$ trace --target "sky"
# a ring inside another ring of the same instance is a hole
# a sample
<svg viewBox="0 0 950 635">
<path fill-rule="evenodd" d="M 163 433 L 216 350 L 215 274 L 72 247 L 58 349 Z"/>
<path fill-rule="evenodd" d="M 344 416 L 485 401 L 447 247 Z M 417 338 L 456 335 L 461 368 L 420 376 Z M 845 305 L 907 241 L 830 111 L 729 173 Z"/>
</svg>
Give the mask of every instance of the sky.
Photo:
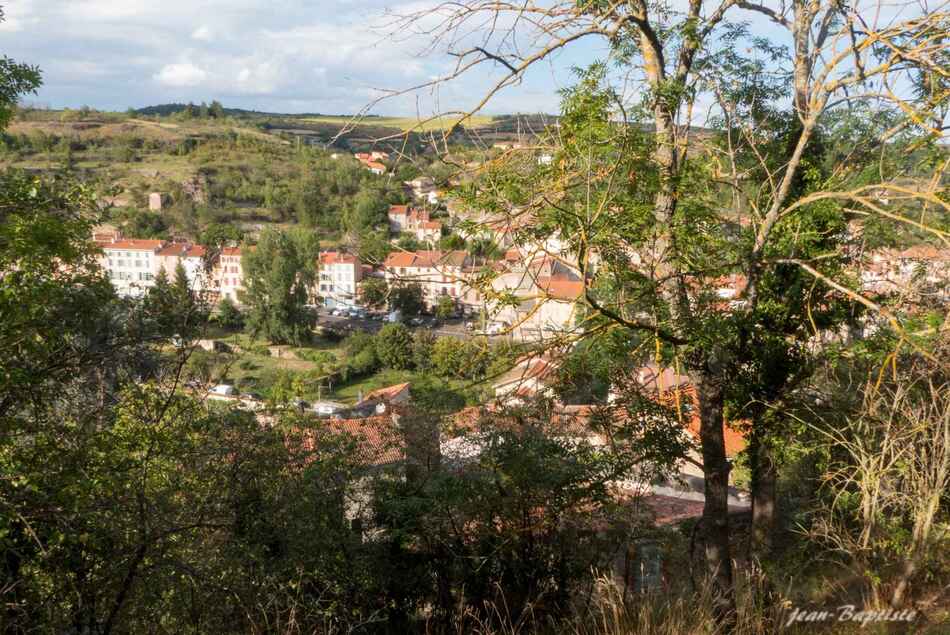
<svg viewBox="0 0 950 635">
<path fill-rule="evenodd" d="M 0 24 L 0 54 L 41 67 L 45 82 L 37 96 L 29 96 L 24 102 L 52 108 L 89 106 L 97 109 L 120 110 L 170 102 L 220 101 L 226 106 L 277 112 L 356 113 L 381 94 L 380 89 L 403 89 L 442 75 L 452 67 L 454 60 L 440 51 L 423 54 L 430 40 L 401 31 L 392 36 L 386 11 L 407 12 L 427 5 L 422 0 L 109 0 L 1 0 L 6 20 Z M 590 41 L 533 70 L 522 83 L 498 96 L 484 112 L 488 114 L 558 112 L 558 89 L 572 82 L 568 68 L 604 56 L 603 44 Z M 381 115 L 429 115 L 441 111 L 472 106 L 493 75 L 483 70 L 442 87 L 437 94 L 427 91 L 382 102 L 371 111 Z"/>
<path fill-rule="evenodd" d="M 221 101 L 225 106 L 286 113 L 356 114 L 386 91 L 405 89 L 448 74 L 456 62 L 443 48 L 430 49 L 431 37 L 393 26 L 393 15 L 429 10 L 441 0 L 0 0 L 6 18 L 0 25 L 0 54 L 41 67 L 45 81 L 37 96 L 28 96 L 25 103 L 54 108 L 89 106 L 97 109 L 118 110 L 175 102 Z M 573 68 L 607 57 L 607 42 L 592 38 L 579 40 L 552 58 L 532 67 L 520 83 L 495 96 L 482 112 L 486 114 L 560 112 L 558 90 L 574 83 Z M 371 109 L 372 114 L 427 117 L 440 112 L 471 109 L 505 70 L 497 63 L 493 68 L 483 65 L 433 92 L 425 90 L 385 100 Z M 788 35 L 758 13 L 742 12 L 731 17 L 748 21 L 751 35 L 764 35 L 779 42 Z M 922 10 L 911 0 L 880 0 L 882 8 L 875 13 L 854 7 L 869 19 L 882 13 L 908 18 L 903 13 Z M 685 8 L 687 0 L 667 0 L 674 10 Z M 628 84 L 623 91 L 634 99 L 640 87 Z M 703 123 L 703 103 L 694 112 L 695 123 Z M 438 20 L 431 15 L 418 26 L 431 28 Z M 855 0 L 872 6 L 879 0 Z"/>
</svg>

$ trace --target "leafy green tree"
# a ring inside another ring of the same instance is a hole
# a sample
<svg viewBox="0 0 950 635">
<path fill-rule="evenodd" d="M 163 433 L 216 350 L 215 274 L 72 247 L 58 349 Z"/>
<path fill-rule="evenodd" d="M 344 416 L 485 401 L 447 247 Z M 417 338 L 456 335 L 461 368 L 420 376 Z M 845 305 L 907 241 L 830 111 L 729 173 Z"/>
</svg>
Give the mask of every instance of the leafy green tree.
<svg viewBox="0 0 950 635">
<path fill-rule="evenodd" d="M 389 305 L 391 309 L 398 310 L 404 318 L 408 318 L 418 316 L 424 308 L 423 293 L 422 287 L 417 283 L 400 283 L 390 287 Z"/>
<path fill-rule="evenodd" d="M 213 118 L 219 119 L 224 118 L 225 115 L 224 108 L 220 101 L 214 99 L 209 106 L 209 116 Z"/>
<path fill-rule="evenodd" d="M 19 63 L 3 55 L 0 59 L 0 130 L 5 129 L 11 120 L 20 97 L 26 94 L 35 93 L 42 83 L 42 77 L 38 67 Z M 0 9 L 0 23 L 5 19 Z"/>
<path fill-rule="evenodd" d="M 467 351 L 464 341 L 449 337 L 442 337 L 437 339 L 432 347 L 431 356 L 431 364 L 436 373 L 445 377 L 461 377 L 469 361 L 466 357 Z"/>
<path fill-rule="evenodd" d="M 393 251 L 393 247 L 388 238 L 388 230 L 381 230 L 377 231 L 365 231 L 359 236 L 357 250 L 362 261 L 378 265 L 384 262 L 387 256 Z"/>
<path fill-rule="evenodd" d="M 408 611 L 421 601 L 430 607 L 434 620 L 450 620 L 461 589 L 477 620 L 483 619 L 496 603 L 503 603 L 510 618 L 528 625 L 534 618 L 542 622 L 563 612 L 589 582 L 588 572 L 608 567 L 615 549 L 628 539 L 618 506 L 612 505 L 608 482 L 626 477 L 637 466 L 646 464 L 644 457 L 633 452 L 618 454 L 558 433 L 552 403 L 535 403 L 518 410 L 480 413 L 470 432 L 459 439 L 483 449 L 475 458 L 453 462 L 451 467 L 429 467 L 425 478 L 377 480 L 375 510 L 387 549 L 389 586 L 412 591 Z M 418 391 L 421 402 L 438 407 L 440 392 L 422 382 Z M 596 524 L 617 529 L 600 532 L 578 530 Z M 535 601 L 543 593 L 545 602 Z"/>
<path fill-rule="evenodd" d="M 418 251 L 424 248 L 424 245 L 418 240 L 414 234 L 405 232 L 399 236 L 395 246 L 400 250 L 410 252 Z"/>
<path fill-rule="evenodd" d="M 464 250 L 466 249 L 466 241 L 458 235 L 453 233 L 446 236 L 441 237 L 438 242 L 438 249 L 443 251 Z"/>
<path fill-rule="evenodd" d="M 456 307 L 454 299 L 448 295 L 440 297 L 435 309 L 435 316 L 443 320 L 451 318 L 456 313 Z"/>
<path fill-rule="evenodd" d="M 376 348 L 376 339 L 370 332 L 359 330 L 354 332 L 344 340 L 343 345 L 346 361 L 344 369 L 346 373 L 345 380 L 352 376 L 364 376 L 376 371 L 379 367 L 380 363 Z"/>
<path fill-rule="evenodd" d="M 385 193 L 378 190 L 365 188 L 359 190 L 351 204 L 344 212 L 341 222 L 344 230 L 352 235 L 360 235 L 367 231 L 375 230 L 380 226 L 388 223 L 387 213 L 389 205 Z"/>
<path fill-rule="evenodd" d="M 863 28 L 862 9 L 847 8 L 830 1 L 794 2 L 778 9 L 764 4 L 696 2 L 676 13 L 654 3 L 561 2 L 538 10 L 529 30 L 534 46 L 512 55 L 504 38 L 475 52 L 450 47 L 450 54 L 470 54 L 474 73 L 505 58 L 508 71 L 490 88 L 485 99 L 578 40 L 602 36 L 611 64 L 597 63 L 565 97 L 551 161 L 539 162 L 529 153 L 510 153 L 503 168 L 492 166 L 467 190 L 469 207 L 496 217 L 500 212 L 533 219 L 522 237 L 558 236 L 580 272 L 596 271 L 593 289 L 583 299 L 591 310 L 591 334 L 615 325 L 655 339 L 660 360 L 679 365 L 697 390 L 705 489 L 702 534 L 706 567 L 722 630 L 734 631 L 736 613 L 728 516 L 728 473 L 723 427 L 726 414 L 757 418 L 758 411 L 744 412 L 747 404 L 778 403 L 800 383 L 797 360 L 810 351 L 805 342 L 821 328 L 833 332 L 846 318 L 858 285 L 844 273 L 846 224 L 851 215 L 894 217 L 866 199 L 867 192 L 907 179 L 909 165 L 874 160 L 908 141 L 916 147 L 933 147 L 942 130 L 947 112 L 946 72 L 950 49 L 945 39 L 931 51 L 932 32 L 946 32 L 946 12 L 920 11 L 888 22 L 885 48 L 899 51 L 900 66 L 879 52 L 880 32 Z M 440 18 L 455 30 L 520 18 L 522 7 L 463 1 Z M 700 105 L 713 104 L 709 117 L 725 134 L 710 147 L 695 134 L 693 114 Z M 609 76 L 629 77 L 634 68 L 642 80 L 635 100 L 610 88 Z M 716 285 L 726 275 L 742 279 L 741 295 L 724 304 Z M 774 24 L 768 40 L 747 28 L 748 11 Z M 829 155 L 825 140 L 834 138 L 837 156 Z M 753 420 L 753 437 L 769 427 Z M 873 108 L 853 94 L 873 95 Z M 896 142 L 894 130 L 908 131 L 908 138 Z"/>
<path fill-rule="evenodd" d="M 413 363 L 415 368 L 420 371 L 427 371 L 431 369 L 433 365 L 432 358 L 433 347 L 436 341 L 435 335 L 430 331 L 426 329 L 419 329 L 413 335 Z"/>
<path fill-rule="evenodd" d="M 244 323 L 244 317 L 242 313 L 230 298 L 226 297 L 220 301 L 216 318 L 218 323 L 223 327 L 227 329 L 239 329 L 243 327 Z"/>
<path fill-rule="evenodd" d="M 405 325 L 398 323 L 386 324 L 375 337 L 376 352 L 381 363 L 388 368 L 403 370 L 412 368 L 413 362 L 413 338 L 412 333 Z"/>
<path fill-rule="evenodd" d="M 389 288 L 385 279 L 374 277 L 367 277 L 362 280 L 360 284 L 360 294 L 361 302 L 366 306 L 373 309 L 379 309 L 387 306 L 389 299 Z"/>
<path fill-rule="evenodd" d="M 238 243 L 242 242 L 244 238 L 244 234 L 237 225 L 233 224 L 215 223 L 211 223 L 204 228 L 200 233 L 198 237 L 198 242 L 203 245 L 210 248 L 220 247 L 229 243 Z"/>
<path fill-rule="evenodd" d="M 146 307 L 152 319 L 156 322 L 158 331 L 167 337 L 176 337 L 178 342 L 186 342 L 196 338 L 207 322 L 209 311 L 203 299 L 198 297 L 192 288 L 183 265 L 179 262 L 176 266 L 174 281 L 170 282 L 164 268 L 160 269 L 153 286 L 149 289 L 146 299 Z"/>
<path fill-rule="evenodd" d="M 241 299 L 246 308 L 246 324 L 248 331 L 256 337 L 262 337 L 270 342 L 300 344 L 310 338 L 315 321 L 315 314 L 308 306 L 309 292 L 316 277 L 316 262 L 318 253 L 316 244 L 304 235 L 292 236 L 285 232 L 267 229 L 263 232 L 255 248 L 245 250 L 242 262 L 245 289 Z"/>
</svg>

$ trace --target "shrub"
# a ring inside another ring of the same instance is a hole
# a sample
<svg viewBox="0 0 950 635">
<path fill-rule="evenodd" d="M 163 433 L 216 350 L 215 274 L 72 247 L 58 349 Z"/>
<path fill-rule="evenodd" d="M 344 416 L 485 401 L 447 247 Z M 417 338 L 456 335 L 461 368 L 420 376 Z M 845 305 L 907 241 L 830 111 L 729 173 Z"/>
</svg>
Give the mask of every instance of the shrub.
<svg viewBox="0 0 950 635">
<path fill-rule="evenodd" d="M 426 371 L 431 369 L 433 365 L 432 360 L 432 353 L 433 347 L 436 341 L 436 337 L 428 330 L 419 330 L 414 334 L 413 341 L 413 359 L 416 369 L 422 371 Z"/>
<path fill-rule="evenodd" d="M 413 362 L 413 340 L 412 333 L 405 325 L 396 323 L 384 326 L 375 338 L 377 355 L 381 363 L 388 368 L 399 369 L 411 369 Z"/>
<path fill-rule="evenodd" d="M 460 377 L 466 363 L 465 357 L 466 353 L 464 342 L 450 337 L 443 337 L 436 340 L 431 351 L 431 364 L 437 374 L 448 377 Z"/>
<path fill-rule="evenodd" d="M 243 327 L 244 321 L 244 317 L 242 313 L 230 298 L 226 297 L 221 300 L 218 308 L 217 321 L 220 326 L 227 329 L 239 329 Z"/>
</svg>

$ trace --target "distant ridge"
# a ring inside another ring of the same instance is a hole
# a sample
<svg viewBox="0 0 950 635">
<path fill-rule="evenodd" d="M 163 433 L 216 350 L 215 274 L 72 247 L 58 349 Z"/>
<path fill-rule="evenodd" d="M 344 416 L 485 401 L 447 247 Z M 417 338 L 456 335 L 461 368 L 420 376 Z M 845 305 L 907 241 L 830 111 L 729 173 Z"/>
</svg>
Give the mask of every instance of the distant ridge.
<svg viewBox="0 0 950 635">
<path fill-rule="evenodd" d="M 324 116 L 347 117 L 351 115 L 328 115 L 324 113 L 281 113 L 252 110 L 238 108 L 224 107 L 223 110 L 226 115 L 233 116 L 259 116 L 289 118 L 306 117 L 319 117 Z M 133 110 L 138 115 L 156 115 L 163 116 L 180 113 L 185 110 L 190 106 L 194 108 L 200 107 L 200 104 L 171 103 L 148 106 Z M 365 118 L 371 118 L 378 117 L 377 115 L 365 115 Z"/>
</svg>

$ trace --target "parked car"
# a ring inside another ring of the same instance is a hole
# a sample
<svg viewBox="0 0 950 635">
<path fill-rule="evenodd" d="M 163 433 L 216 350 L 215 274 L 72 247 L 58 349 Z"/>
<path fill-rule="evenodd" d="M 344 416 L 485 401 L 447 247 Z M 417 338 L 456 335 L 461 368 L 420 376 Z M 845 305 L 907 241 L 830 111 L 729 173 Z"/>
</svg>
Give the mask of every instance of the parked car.
<svg viewBox="0 0 950 635">
<path fill-rule="evenodd" d="M 345 311 L 341 308 L 337 308 L 333 310 L 329 313 L 333 316 L 342 316 L 344 312 Z"/>
<path fill-rule="evenodd" d="M 415 317 L 410 320 L 410 325 L 415 326 L 421 326 L 425 323 L 424 322 L 423 318 L 419 317 Z"/>
<path fill-rule="evenodd" d="M 474 322 L 468 321 L 469 322 L 465 322 L 464 327 L 466 331 L 473 331 L 475 330 L 475 326 Z"/>
</svg>

